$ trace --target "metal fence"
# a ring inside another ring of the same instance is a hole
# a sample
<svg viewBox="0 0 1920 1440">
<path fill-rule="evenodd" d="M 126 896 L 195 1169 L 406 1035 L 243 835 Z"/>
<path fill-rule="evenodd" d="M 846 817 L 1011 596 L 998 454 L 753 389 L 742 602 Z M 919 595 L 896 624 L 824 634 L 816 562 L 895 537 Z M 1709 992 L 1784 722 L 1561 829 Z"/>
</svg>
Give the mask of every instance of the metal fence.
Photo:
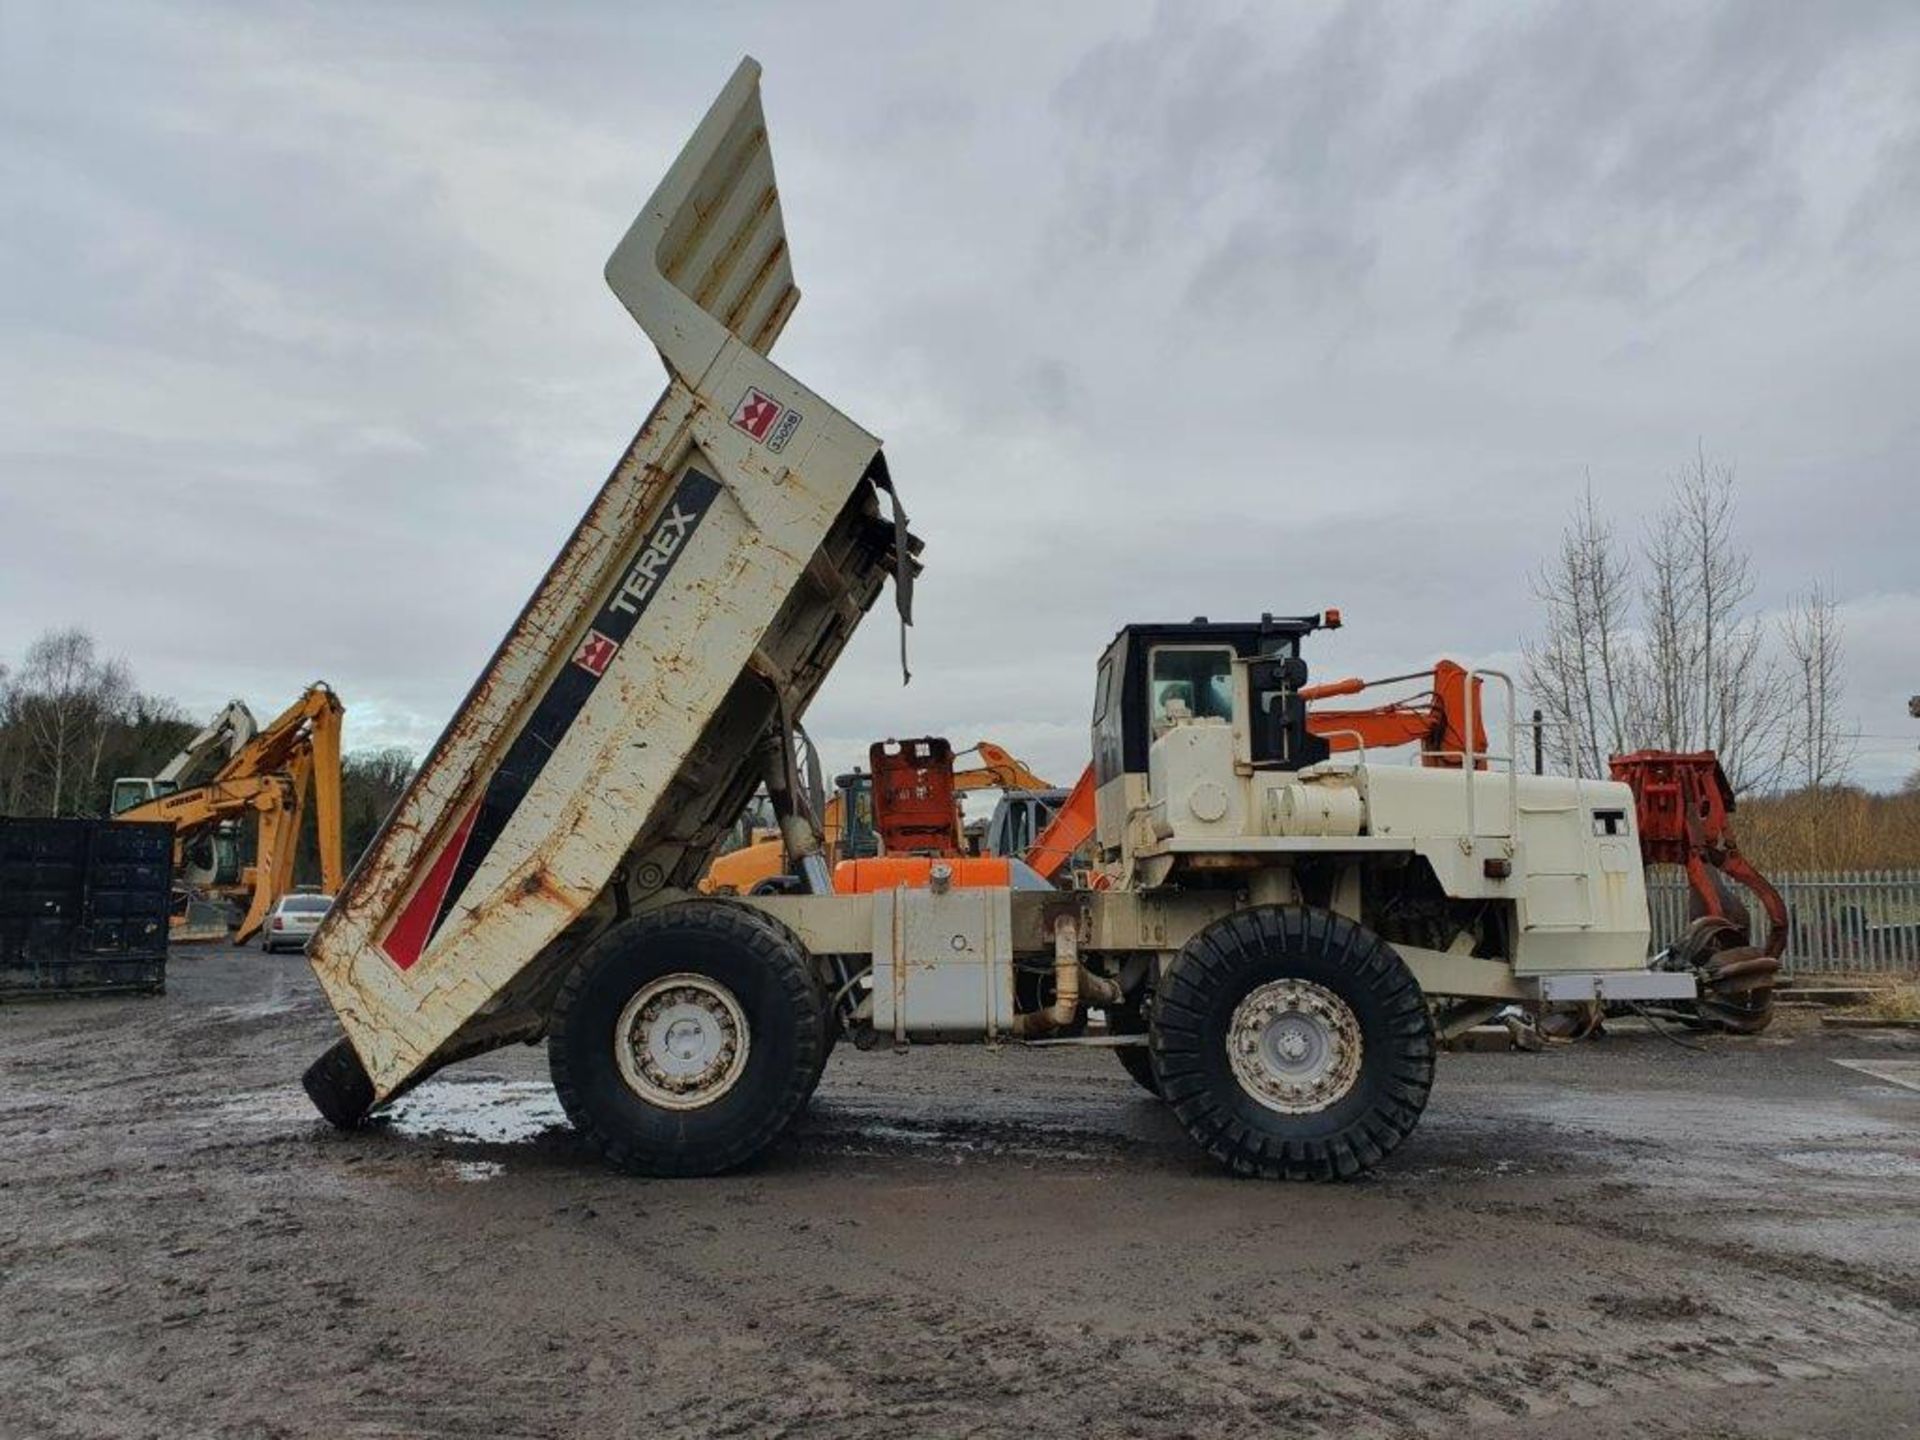
<svg viewBox="0 0 1920 1440">
<path fill-rule="evenodd" d="M 1838 873 L 1769 875 L 1786 902 L 1790 929 L 1783 967 L 1790 974 L 1850 972 L 1920 975 L 1920 871 L 1861 871 Z M 1663 867 L 1647 877 L 1655 949 L 1673 942 L 1688 924 L 1688 889 L 1682 871 Z M 1763 910 L 1742 887 L 1737 887 L 1762 935 L 1766 924 Z"/>
</svg>

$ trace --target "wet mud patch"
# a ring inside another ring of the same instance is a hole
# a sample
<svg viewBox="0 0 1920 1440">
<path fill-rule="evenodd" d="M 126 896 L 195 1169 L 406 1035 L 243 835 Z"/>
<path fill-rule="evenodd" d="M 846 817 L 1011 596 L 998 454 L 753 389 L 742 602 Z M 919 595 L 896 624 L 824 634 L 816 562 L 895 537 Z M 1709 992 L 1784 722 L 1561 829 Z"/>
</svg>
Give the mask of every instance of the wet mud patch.
<svg viewBox="0 0 1920 1440">
<path fill-rule="evenodd" d="M 1671 1322 L 1697 1320 L 1722 1314 L 1720 1309 L 1709 1301 L 1690 1293 L 1679 1292 L 1665 1295 L 1631 1294 L 1599 1294 L 1591 1297 L 1589 1303 L 1596 1311 L 1612 1320 L 1632 1322 Z"/>
</svg>

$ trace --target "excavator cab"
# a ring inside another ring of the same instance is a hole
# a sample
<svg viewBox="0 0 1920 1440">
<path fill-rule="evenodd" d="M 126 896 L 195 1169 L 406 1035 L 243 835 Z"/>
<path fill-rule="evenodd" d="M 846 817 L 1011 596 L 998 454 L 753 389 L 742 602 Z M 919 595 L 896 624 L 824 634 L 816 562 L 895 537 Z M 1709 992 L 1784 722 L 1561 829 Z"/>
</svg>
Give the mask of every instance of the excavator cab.
<svg viewBox="0 0 1920 1440">
<path fill-rule="evenodd" d="M 847 859 L 872 858 L 880 853 L 881 841 L 875 820 L 874 793 L 874 775 L 857 768 L 836 777 L 835 787 L 839 801 L 839 827 L 833 848 L 836 858 Z"/>
<path fill-rule="evenodd" d="M 176 793 L 181 787 L 177 781 L 148 777 L 119 777 L 113 781 L 110 805 L 111 813 L 116 815 L 165 795 Z"/>
<path fill-rule="evenodd" d="M 1041 835 L 1070 796 L 1071 790 L 1055 787 L 1040 791 L 1023 791 L 1004 794 L 996 803 L 982 830 L 979 853 L 996 856 L 1028 857 Z"/>
</svg>

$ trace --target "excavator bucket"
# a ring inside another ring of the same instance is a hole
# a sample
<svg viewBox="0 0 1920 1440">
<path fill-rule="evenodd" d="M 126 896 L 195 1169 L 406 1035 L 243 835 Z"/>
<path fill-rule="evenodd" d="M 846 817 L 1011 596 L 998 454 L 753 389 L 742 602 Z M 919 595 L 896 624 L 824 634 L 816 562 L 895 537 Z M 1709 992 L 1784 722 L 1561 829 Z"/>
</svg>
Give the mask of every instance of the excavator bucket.
<svg viewBox="0 0 1920 1440">
<path fill-rule="evenodd" d="M 766 358 L 798 301 L 754 60 L 740 64 L 611 256 L 605 278 L 660 352 L 669 384 L 433 749 L 311 944 L 312 963 L 352 1045 L 310 1071 L 309 1094 L 339 1123 L 452 1059 L 539 1033 L 564 966 L 612 922 L 664 890 L 691 889 L 888 576 L 910 579 L 912 543 L 896 504 L 886 516 L 876 491 L 892 489 L 877 439 Z"/>
</svg>

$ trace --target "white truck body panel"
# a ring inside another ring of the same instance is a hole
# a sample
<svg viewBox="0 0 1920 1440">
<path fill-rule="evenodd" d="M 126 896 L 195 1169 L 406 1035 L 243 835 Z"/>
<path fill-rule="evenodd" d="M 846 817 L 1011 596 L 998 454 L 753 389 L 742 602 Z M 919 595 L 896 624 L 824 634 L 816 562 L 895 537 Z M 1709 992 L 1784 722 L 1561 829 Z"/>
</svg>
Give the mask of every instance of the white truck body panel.
<svg viewBox="0 0 1920 1440">
<path fill-rule="evenodd" d="M 798 715 L 887 573 L 886 554 L 868 543 L 877 518 L 872 482 L 885 474 L 876 439 L 765 358 L 797 301 L 760 103 L 757 64 L 744 61 L 609 261 L 608 280 L 659 348 L 670 384 L 344 889 L 311 949 L 312 964 L 382 1099 L 437 1060 L 551 948 L 605 926 L 587 915 L 620 870 L 622 894 L 690 883 L 750 787 L 766 715 Z M 714 726 L 727 726 L 731 744 L 703 744 Z"/>
<path fill-rule="evenodd" d="M 1236 774 L 1233 733 L 1227 724 L 1201 721 L 1177 725 L 1153 743 L 1143 824 L 1149 827 L 1137 854 L 1334 853 L 1403 850 L 1425 857 L 1449 897 L 1515 901 L 1519 924 L 1512 964 L 1519 977 L 1558 971 L 1645 970 L 1650 931 L 1644 877 L 1635 835 L 1633 794 L 1624 783 L 1336 760 L 1301 773 L 1269 771 Z M 1489 876 L 1484 865 L 1490 859 L 1510 862 L 1510 876 Z"/>
</svg>

